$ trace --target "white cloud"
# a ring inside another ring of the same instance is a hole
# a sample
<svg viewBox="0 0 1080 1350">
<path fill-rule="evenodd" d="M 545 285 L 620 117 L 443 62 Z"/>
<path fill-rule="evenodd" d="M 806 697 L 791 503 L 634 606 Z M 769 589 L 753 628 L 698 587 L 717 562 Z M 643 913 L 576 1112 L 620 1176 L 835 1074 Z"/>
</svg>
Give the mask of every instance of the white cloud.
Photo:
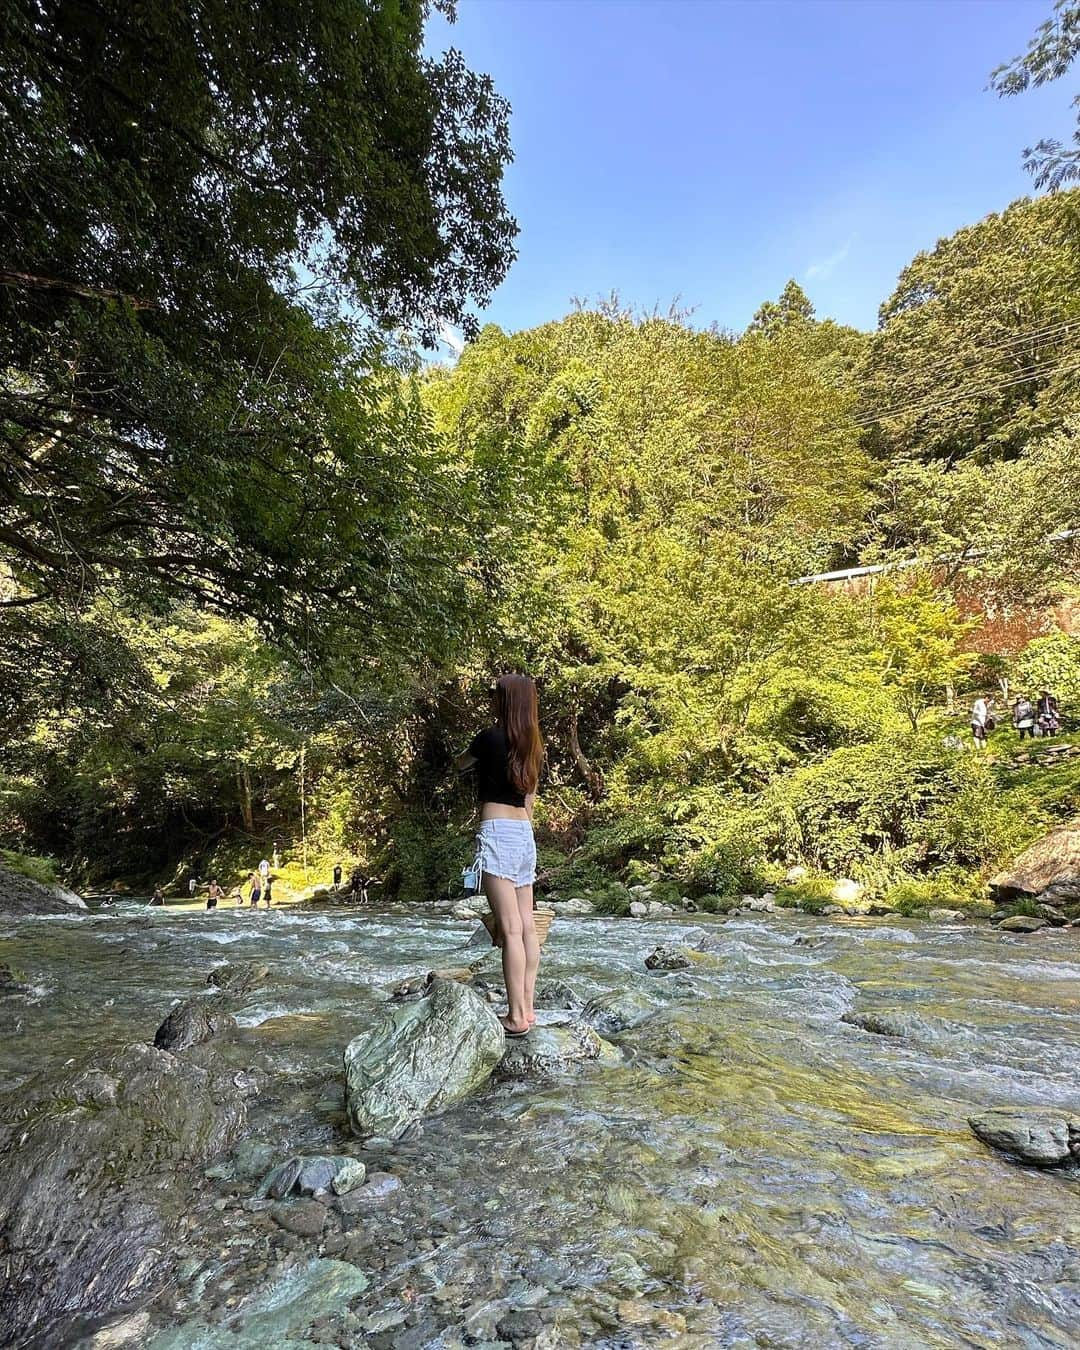
<svg viewBox="0 0 1080 1350">
<path fill-rule="evenodd" d="M 849 238 L 845 243 L 826 258 L 816 261 L 807 267 L 805 274 L 806 279 L 824 279 L 833 273 L 848 257 L 853 240 Z"/>
<path fill-rule="evenodd" d="M 439 336 L 440 340 L 451 349 L 456 359 L 464 352 L 465 343 L 463 337 L 457 330 L 448 323 L 443 322 L 440 327 Z"/>
</svg>

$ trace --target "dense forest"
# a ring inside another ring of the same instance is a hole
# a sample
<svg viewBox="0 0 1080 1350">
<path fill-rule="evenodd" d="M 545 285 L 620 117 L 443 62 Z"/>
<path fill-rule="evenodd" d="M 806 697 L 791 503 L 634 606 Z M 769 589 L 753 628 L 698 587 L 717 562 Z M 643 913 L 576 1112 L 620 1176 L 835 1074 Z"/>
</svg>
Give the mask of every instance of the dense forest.
<svg viewBox="0 0 1080 1350">
<path fill-rule="evenodd" d="M 1048 194 L 1018 201 L 928 247 L 904 268 L 871 333 L 822 319 L 794 280 L 739 333 L 706 327 L 695 313 L 639 313 L 612 296 L 518 334 L 471 321 L 513 260 L 515 230 L 499 188 L 510 153 L 507 108 L 486 78 L 421 53 L 425 4 L 372 7 L 366 28 L 333 0 L 306 5 L 307 32 L 269 7 L 239 43 L 229 13 L 175 2 L 142 13 L 35 3 L 6 7 L 1 47 L 20 61 L 0 79 L 0 212 L 12 242 L 0 279 L 0 729 L 0 844 L 53 859 L 78 883 L 139 885 L 218 869 L 231 878 L 280 840 L 286 865 L 320 875 L 335 861 L 380 878 L 387 893 L 415 902 L 452 894 L 469 844 L 470 790 L 451 762 L 485 716 L 492 673 L 521 668 L 539 679 L 548 760 L 537 817 L 545 885 L 620 908 L 632 883 L 657 876 L 703 903 L 779 886 L 810 902 L 843 875 L 904 906 L 976 899 L 992 867 L 1080 801 L 1080 777 L 1062 768 L 1036 788 L 1006 726 L 984 756 L 970 752 L 966 711 L 976 695 L 1054 690 L 1069 724 L 1080 718 L 1080 638 L 1071 634 L 1080 480 L 1080 188 L 1069 188 L 1075 153 L 1047 143 L 1030 153 Z M 996 79 L 1008 95 L 1069 61 L 1038 43 Z M 422 355 L 444 320 L 463 324 L 470 341 L 453 367 Z M 883 567 L 855 587 L 806 579 L 859 565 Z"/>
</svg>

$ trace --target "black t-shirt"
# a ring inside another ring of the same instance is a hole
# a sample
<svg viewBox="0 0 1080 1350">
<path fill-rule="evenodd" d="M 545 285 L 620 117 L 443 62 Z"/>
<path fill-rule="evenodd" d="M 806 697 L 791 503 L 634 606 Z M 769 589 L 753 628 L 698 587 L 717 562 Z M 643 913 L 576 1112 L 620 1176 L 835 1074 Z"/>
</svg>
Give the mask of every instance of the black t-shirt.
<svg viewBox="0 0 1080 1350">
<path fill-rule="evenodd" d="M 508 775 L 508 763 L 509 749 L 506 734 L 500 726 L 495 726 L 477 734 L 469 745 L 467 753 L 476 759 L 475 765 L 478 799 L 481 803 L 490 802 L 516 807 L 525 807 L 525 796 L 511 782 Z"/>
</svg>

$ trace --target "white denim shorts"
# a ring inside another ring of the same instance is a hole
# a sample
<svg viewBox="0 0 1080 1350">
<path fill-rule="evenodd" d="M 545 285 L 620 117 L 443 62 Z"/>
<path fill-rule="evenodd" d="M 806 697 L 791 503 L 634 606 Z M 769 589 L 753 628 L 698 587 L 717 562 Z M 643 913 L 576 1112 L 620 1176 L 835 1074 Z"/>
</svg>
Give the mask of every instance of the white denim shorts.
<svg viewBox="0 0 1080 1350">
<path fill-rule="evenodd" d="M 477 861 L 483 873 L 508 880 L 517 888 L 533 884 L 536 878 L 536 849 L 532 825 L 529 820 L 497 818 L 482 821 L 476 836 L 477 844 Z"/>
</svg>

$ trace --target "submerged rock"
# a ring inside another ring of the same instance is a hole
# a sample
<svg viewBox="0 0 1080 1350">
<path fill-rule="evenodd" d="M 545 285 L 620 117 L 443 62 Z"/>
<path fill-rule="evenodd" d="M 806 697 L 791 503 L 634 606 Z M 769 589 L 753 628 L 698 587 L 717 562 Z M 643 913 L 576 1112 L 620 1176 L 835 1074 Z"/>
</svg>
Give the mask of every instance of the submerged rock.
<svg viewBox="0 0 1080 1350">
<path fill-rule="evenodd" d="M 340 1196 L 363 1184 L 366 1176 L 365 1163 L 349 1156 L 337 1155 L 294 1156 L 272 1170 L 264 1179 L 256 1193 L 258 1197 L 282 1199 L 291 1194 L 312 1195 L 329 1192 Z"/>
<path fill-rule="evenodd" d="M 525 1037 L 507 1039 L 506 1049 L 496 1071 L 500 1078 L 525 1078 L 555 1076 L 580 1063 L 605 1057 L 618 1057 L 618 1052 L 601 1038 L 593 1028 L 582 1021 L 565 1024 L 533 1027 Z"/>
<path fill-rule="evenodd" d="M 288 1270 L 241 1302 L 224 1324 L 213 1326 L 201 1321 L 194 1321 L 160 1332 L 145 1344 L 147 1350 L 285 1350 L 312 1344 L 307 1334 L 313 1323 L 328 1316 L 342 1313 L 351 1301 L 363 1294 L 367 1287 L 367 1278 L 357 1267 L 347 1262 L 325 1258 L 311 1260 Z"/>
<path fill-rule="evenodd" d="M 996 1107 L 969 1118 L 969 1125 L 979 1140 L 1026 1163 L 1042 1167 L 1058 1166 L 1071 1162 L 1080 1162 L 1080 1113 L 1051 1108 Z"/>
<path fill-rule="evenodd" d="M 178 1053 L 188 1048 L 202 1043 L 223 1031 L 235 1029 L 237 1024 L 235 1019 L 228 1011 L 230 1004 L 224 995 L 199 996 L 185 1000 L 172 1009 L 155 1033 L 154 1044 L 156 1048 Z"/>
<path fill-rule="evenodd" d="M 656 1011 L 658 1005 L 654 997 L 646 991 L 630 986 L 607 991 L 598 995 L 587 1003 L 582 1014 L 584 1020 L 596 1029 L 601 1036 L 615 1035 L 639 1023 Z"/>
<path fill-rule="evenodd" d="M 839 1021 L 877 1035 L 896 1038 L 909 1038 L 927 1041 L 938 1040 L 942 1031 L 946 1029 L 945 1024 L 932 1022 L 913 1012 L 901 1010 L 886 1010 L 866 1012 L 852 1010 L 842 1014 Z"/>
<path fill-rule="evenodd" d="M 645 959 L 645 965 L 649 970 L 662 972 L 689 969 L 701 955 L 690 948 L 679 944 L 660 944 Z"/>
<path fill-rule="evenodd" d="M 369 1031 L 351 1041 L 344 1052 L 347 1110 L 352 1127 L 358 1135 L 396 1138 L 424 1115 L 439 1111 L 463 1099 L 487 1080 L 506 1047 L 502 1024 L 485 1001 L 467 986 L 454 982 L 436 981 L 427 995 L 415 1002 L 397 1005 L 387 1010 L 378 1023 Z"/>
<path fill-rule="evenodd" d="M 264 983 L 269 974 L 269 967 L 252 963 L 239 963 L 220 966 L 213 970 L 207 978 L 207 983 L 234 994 L 245 994 Z"/>
<path fill-rule="evenodd" d="M 273 1204 L 270 1209 L 270 1216 L 277 1225 L 287 1232 L 303 1238 L 316 1238 L 322 1233 L 328 1218 L 328 1208 L 316 1199 L 300 1199 L 295 1201 L 286 1201 Z"/>
<path fill-rule="evenodd" d="M 240 1133 L 247 1113 L 244 1098 L 229 1074 L 194 1065 L 160 1050 L 134 1043 L 98 1066 L 75 1073 L 68 1080 L 23 1084 L 0 1101 L 0 1246 L 7 1276 L 0 1294 L 0 1325 L 37 1329 L 44 1342 L 47 1330 L 59 1344 L 65 1323 L 77 1314 L 87 1318 L 102 1316 L 151 1292 L 169 1271 L 173 1227 L 189 1207 L 195 1164 L 206 1163 L 225 1150 Z"/>
<path fill-rule="evenodd" d="M 341 1196 L 337 1203 L 340 1210 L 346 1214 L 353 1215 L 380 1208 L 388 1204 L 403 1192 L 403 1185 L 399 1178 L 387 1172 L 376 1172 L 371 1174 L 365 1184 Z"/>
<path fill-rule="evenodd" d="M 1019 933 L 1025 934 L 1035 932 L 1050 925 L 1046 918 L 1026 915 L 1013 915 L 1003 920 L 996 925 L 999 931 Z"/>
<path fill-rule="evenodd" d="M 7 963 L 0 963 L 0 997 L 4 997 L 24 994 L 29 992 L 31 987 L 20 978 L 21 972 L 17 971 Z"/>
<path fill-rule="evenodd" d="M 556 978 L 544 982 L 536 989 L 534 1002 L 537 1009 L 576 1010 L 582 1006 L 582 1001 L 571 986 L 564 980 Z"/>
<path fill-rule="evenodd" d="M 0 913 L 13 914 L 64 914 L 73 915 L 86 912 L 87 908 L 85 901 L 79 896 L 61 885 L 41 883 L 26 876 L 3 863 L 0 863 Z"/>
</svg>

